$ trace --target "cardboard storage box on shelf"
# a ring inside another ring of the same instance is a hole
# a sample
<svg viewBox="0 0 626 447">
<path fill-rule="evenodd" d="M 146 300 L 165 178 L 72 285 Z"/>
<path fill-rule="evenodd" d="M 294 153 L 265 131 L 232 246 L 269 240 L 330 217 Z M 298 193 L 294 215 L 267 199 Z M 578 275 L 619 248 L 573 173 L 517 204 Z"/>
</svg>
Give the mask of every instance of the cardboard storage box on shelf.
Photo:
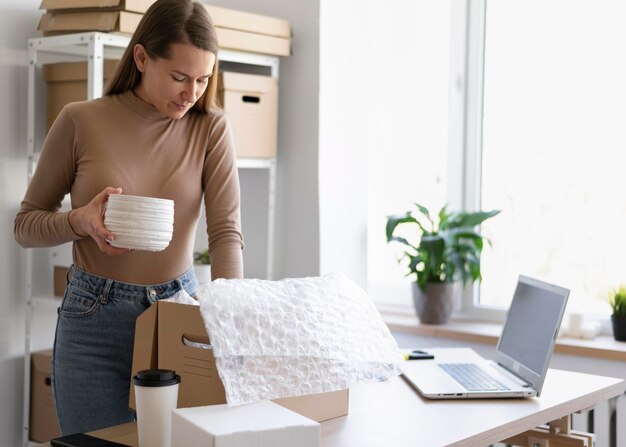
<svg viewBox="0 0 626 447">
<path fill-rule="evenodd" d="M 62 297 L 64 295 L 67 281 L 67 273 L 70 267 L 65 266 L 61 266 L 55 265 L 53 268 L 53 279 L 54 283 L 53 285 L 54 295 L 58 297 Z"/>
<path fill-rule="evenodd" d="M 47 35 L 65 34 L 91 31 L 110 32 L 130 35 L 134 32 L 144 14 L 125 11 L 82 11 L 80 12 L 65 12 L 61 13 L 49 12 L 44 13 L 41 18 L 37 29 Z"/>
<path fill-rule="evenodd" d="M 246 51 L 283 56 L 289 56 L 291 52 L 291 27 L 288 21 L 276 18 L 230 9 L 209 5 L 205 5 L 216 27 L 220 48 Z"/>
<path fill-rule="evenodd" d="M 77 11 L 78 10 L 115 11 L 127 11 L 141 13 L 145 13 L 151 4 L 157 0 L 41 0 L 40 9 L 44 9 L 50 11 L 58 11 L 67 12 L 71 10 Z"/>
<path fill-rule="evenodd" d="M 45 35 L 61 34 L 91 31 L 114 32 L 132 35 L 143 15 L 155 0 L 41 0 L 40 9 L 46 9 L 39 23 L 38 30 L 43 31 Z"/>
<path fill-rule="evenodd" d="M 178 399 L 178 408 L 223 404 L 226 403 L 224 388 L 217 371 L 212 350 L 190 346 L 188 342 L 209 345 L 209 341 L 202 317 L 198 306 L 158 301 L 137 318 L 133 356 L 132 375 L 143 369 L 161 368 L 175 370 L 181 377 Z M 278 404 L 318 422 L 348 414 L 348 389 L 333 392 L 273 400 Z M 131 386 L 129 407 L 135 409 L 134 388 Z"/>
<path fill-rule="evenodd" d="M 42 0 L 40 8 L 46 10 L 41 19 L 38 28 L 45 35 L 64 34 L 78 32 L 97 31 L 133 34 L 143 14 L 155 0 Z M 291 52 L 291 27 L 288 21 L 272 17 L 208 5 L 204 5 L 215 23 L 220 48 L 282 56 L 289 56 Z"/>
<path fill-rule="evenodd" d="M 43 78 L 46 83 L 46 121 L 48 130 L 64 106 L 71 102 L 82 101 L 87 99 L 87 62 L 71 62 L 69 63 L 60 63 L 44 65 L 42 71 Z M 104 84 L 113 73 L 119 61 L 106 59 L 104 62 Z"/>
<path fill-rule="evenodd" d="M 32 441 L 41 442 L 46 442 L 53 438 L 60 436 L 60 432 L 58 426 L 56 413 L 52 397 L 51 384 L 52 354 L 51 349 L 46 351 L 34 352 L 31 355 L 30 416 L 30 426 L 29 437 Z"/>
<path fill-rule="evenodd" d="M 206 447 L 228 446 L 233 447 L 244 447 L 253 445 L 257 447 L 290 447 L 296 445 L 300 447 L 318 447 L 320 443 L 320 424 L 271 402 L 266 401 L 247 405 L 235 406 L 222 405 L 175 409 L 172 413 L 172 426 L 171 447 L 201 446 Z"/>
<path fill-rule="evenodd" d="M 291 39 L 286 37 L 279 37 L 223 28 L 216 26 L 216 30 L 219 44 L 218 48 L 251 52 L 271 55 L 284 56 L 291 56 Z"/>
<path fill-rule="evenodd" d="M 268 76 L 254 75 L 231 72 L 221 72 L 219 76 L 218 89 L 219 99 L 224 109 L 229 115 L 232 128 L 237 156 L 244 158 L 271 158 L 276 155 L 277 137 L 278 97 L 278 85 L 276 79 Z"/>
</svg>

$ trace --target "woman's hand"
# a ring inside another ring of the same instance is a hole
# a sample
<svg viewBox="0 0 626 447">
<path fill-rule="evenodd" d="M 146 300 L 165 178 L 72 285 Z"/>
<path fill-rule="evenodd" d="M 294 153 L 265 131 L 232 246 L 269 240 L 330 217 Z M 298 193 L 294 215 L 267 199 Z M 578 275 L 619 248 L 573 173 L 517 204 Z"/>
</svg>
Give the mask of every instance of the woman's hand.
<svg viewBox="0 0 626 447">
<path fill-rule="evenodd" d="M 121 194 L 123 189 L 119 188 L 107 187 L 102 192 L 97 195 L 85 206 L 72 210 L 69 215 L 70 224 L 75 233 L 84 237 L 92 237 L 102 252 L 111 255 L 121 254 L 130 251 L 129 249 L 117 248 L 110 245 L 106 240 L 115 240 L 115 235 L 107 230 L 104 225 L 104 213 L 107 201 L 110 194 Z"/>
</svg>

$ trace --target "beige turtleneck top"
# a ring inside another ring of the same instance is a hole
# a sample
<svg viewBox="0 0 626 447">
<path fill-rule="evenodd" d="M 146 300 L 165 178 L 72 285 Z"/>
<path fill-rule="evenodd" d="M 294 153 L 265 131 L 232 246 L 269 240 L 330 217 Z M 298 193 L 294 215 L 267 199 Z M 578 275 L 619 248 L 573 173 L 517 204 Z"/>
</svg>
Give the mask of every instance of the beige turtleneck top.
<svg viewBox="0 0 626 447">
<path fill-rule="evenodd" d="M 129 91 L 122 94 L 67 105 L 60 114 L 46 137 L 35 172 L 15 220 L 15 239 L 24 247 L 52 246 L 73 241 L 73 263 L 82 270 L 100 276 L 134 284 L 158 284 L 174 279 L 191 267 L 196 228 L 201 210 L 201 201 L 204 196 L 209 247 L 212 263 L 212 278 L 240 278 L 243 274 L 242 250 L 243 242 L 240 227 L 240 191 L 233 140 L 227 117 L 219 110 L 205 115 L 191 111 L 178 121 L 165 116 Z M 112 257 L 102 253 L 93 239 L 81 237 L 74 232 L 69 222 L 69 212 L 60 212 L 62 200 L 69 192 L 72 210 L 84 206 L 107 186 L 121 187 L 126 194 L 172 199 L 175 203 L 174 233 L 169 246 L 162 252 L 133 251 Z"/>
</svg>

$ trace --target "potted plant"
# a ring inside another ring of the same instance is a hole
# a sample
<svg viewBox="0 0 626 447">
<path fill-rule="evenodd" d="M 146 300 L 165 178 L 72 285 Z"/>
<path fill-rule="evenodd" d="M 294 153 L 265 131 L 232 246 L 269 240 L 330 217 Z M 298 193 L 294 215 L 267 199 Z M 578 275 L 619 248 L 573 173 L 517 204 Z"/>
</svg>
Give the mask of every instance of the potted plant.
<svg viewBox="0 0 626 447">
<path fill-rule="evenodd" d="M 194 252 L 193 256 L 194 264 L 194 270 L 196 278 L 199 284 L 207 283 L 211 281 L 211 274 L 210 265 L 211 261 L 210 256 L 208 250 L 198 251 Z"/>
<path fill-rule="evenodd" d="M 407 247 L 399 261 L 407 257 L 409 271 L 406 276 L 415 275 L 413 286 L 413 297 L 417 313 L 422 323 L 433 324 L 442 324 L 448 321 L 453 310 L 456 285 L 459 282 L 465 285 L 481 279 L 480 258 L 485 239 L 475 228 L 487 219 L 497 215 L 501 210 L 470 212 L 449 212 L 446 205 L 440 210 L 436 221 L 432 218 L 428 209 L 421 205 L 415 204 L 418 212 L 408 211 L 402 215 L 388 216 L 386 227 L 387 242 L 398 242 Z M 397 227 L 408 224 L 415 226 L 415 237 L 407 238 L 395 235 Z"/>
<path fill-rule="evenodd" d="M 612 310 L 611 321 L 615 340 L 620 341 L 626 341 L 626 286 L 622 285 L 617 288 L 609 292 L 609 303 Z"/>
</svg>

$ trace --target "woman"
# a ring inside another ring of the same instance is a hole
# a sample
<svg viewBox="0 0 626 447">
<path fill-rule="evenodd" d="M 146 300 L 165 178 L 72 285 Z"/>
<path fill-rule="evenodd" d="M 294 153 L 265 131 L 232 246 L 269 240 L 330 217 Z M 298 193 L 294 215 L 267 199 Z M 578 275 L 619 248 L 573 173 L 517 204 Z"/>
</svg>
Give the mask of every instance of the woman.
<svg viewBox="0 0 626 447">
<path fill-rule="evenodd" d="M 67 105 L 60 114 L 46 137 L 37 168 L 15 220 L 15 238 L 24 247 L 50 246 L 73 241 L 73 265 L 68 276 L 67 288 L 59 310 L 53 355 L 53 393 L 62 435 L 88 431 L 134 420 L 128 406 L 135 319 L 153 302 L 173 295 L 183 288 L 191 295 L 195 294 L 196 282 L 191 266 L 196 227 L 204 197 L 213 278 L 240 278 L 243 274 L 239 203 L 239 184 L 232 136 L 226 116 L 215 107 L 218 65 L 216 32 L 204 6 L 190 0 L 158 0 L 146 12 L 121 60 L 103 98 Z M 171 199 L 175 202 L 174 234 L 170 245 L 162 252 L 134 251 L 112 247 L 107 241 L 116 237 L 103 226 L 103 212 L 109 195 L 121 193 Z M 71 212 L 59 212 L 62 198 L 71 193 Z"/>
</svg>

